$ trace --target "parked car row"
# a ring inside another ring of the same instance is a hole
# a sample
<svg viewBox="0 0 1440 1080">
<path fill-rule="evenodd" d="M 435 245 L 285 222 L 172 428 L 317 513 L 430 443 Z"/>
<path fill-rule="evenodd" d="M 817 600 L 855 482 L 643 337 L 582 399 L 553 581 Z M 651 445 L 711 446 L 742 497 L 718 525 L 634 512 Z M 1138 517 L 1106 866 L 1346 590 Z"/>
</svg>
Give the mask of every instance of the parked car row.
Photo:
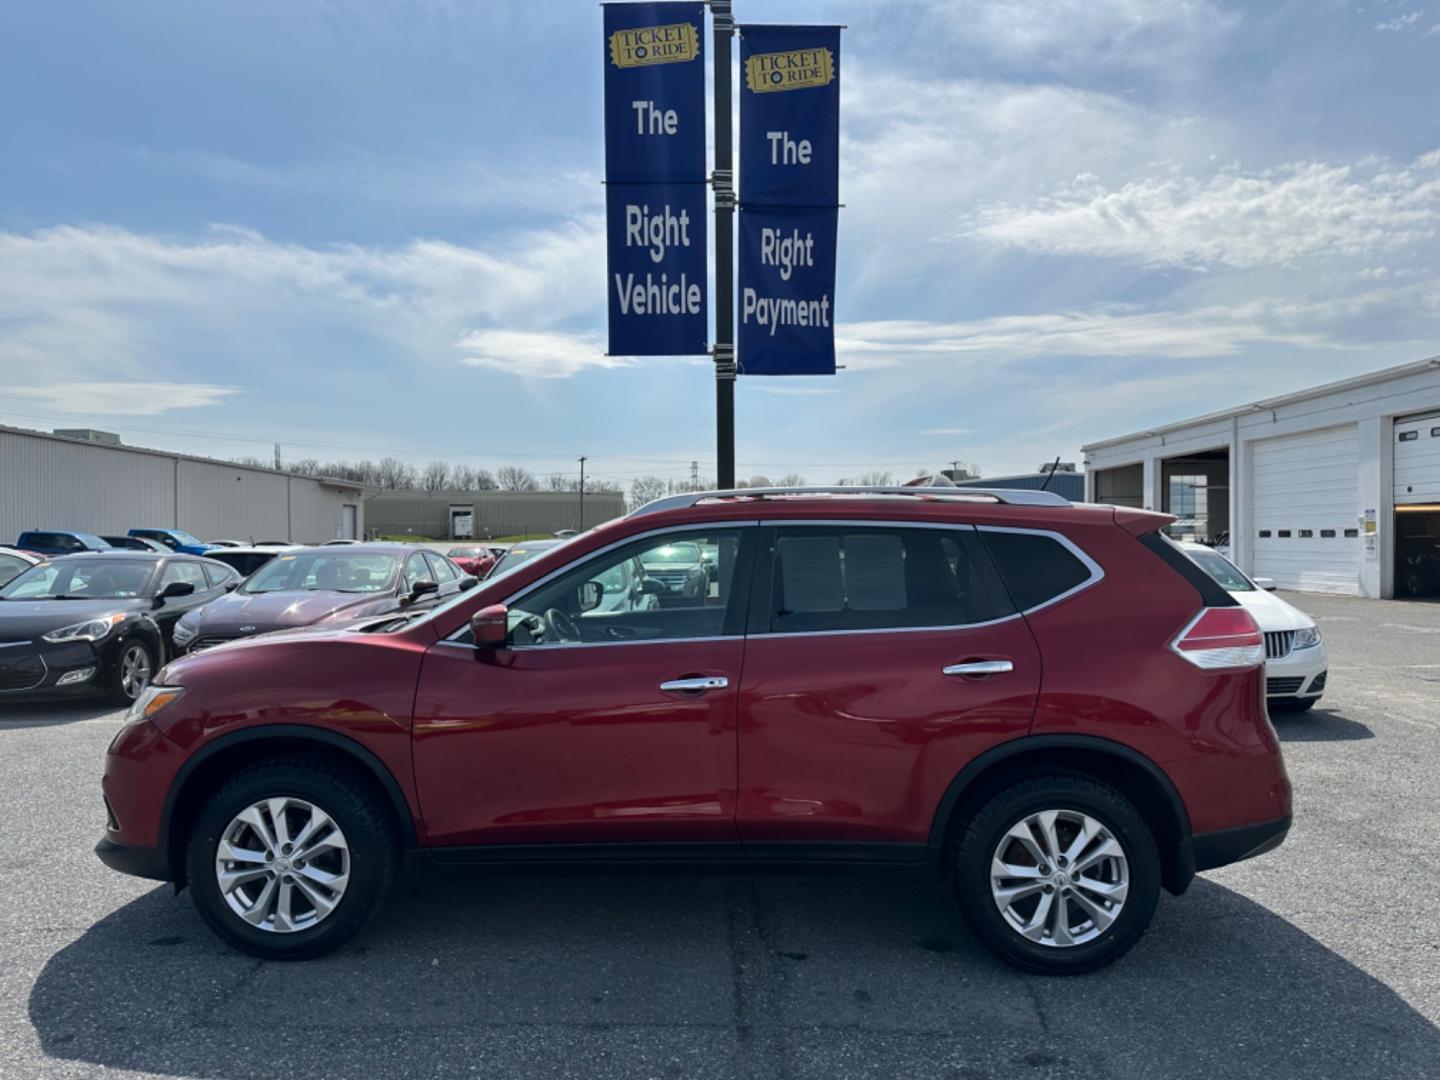
<svg viewBox="0 0 1440 1080">
<path fill-rule="evenodd" d="M 101 692 L 121 701 L 134 701 L 160 667 L 178 655 L 242 637 L 313 624 L 340 624 L 359 616 L 422 610 L 478 583 L 443 555 L 400 544 L 215 548 L 204 556 L 181 552 L 107 548 L 52 557 L 8 548 L 0 554 L 0 701 L 9 695 Z"/>
</svg>

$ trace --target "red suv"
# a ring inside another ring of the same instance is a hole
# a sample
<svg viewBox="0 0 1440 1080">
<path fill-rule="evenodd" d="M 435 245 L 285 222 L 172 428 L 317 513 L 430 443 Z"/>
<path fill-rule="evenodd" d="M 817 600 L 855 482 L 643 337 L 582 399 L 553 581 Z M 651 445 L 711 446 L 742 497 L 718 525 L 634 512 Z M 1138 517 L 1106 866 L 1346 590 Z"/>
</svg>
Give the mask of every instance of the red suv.
<svg viewBox="0 0 1440 1080">
<path fill-rule="evenodd" d="M 1047 492 L 844 488 L 709 493 L 669 497 L 573 539 L 429 612 L 388 614 L 346 627 L 274 633 L 173 661 L 134 708 L 110 748 L 102 784 L 110 823 L 97 854 L 116 870 L 191 885 L 201 915 L 234 946 L 267 958 L 312 958 L 340 946 L 380 910 L 402 873 L 427 863 L 492 867 L 687 864 L 713 870 L 876 868 L 943 879 L 977 936 L 1009 962 L 1043 973 L 1091 971 L 1123 954 L 1146 929 L 1161 887 L 1181 894 L 1198 871 L 1260 854 L 1280 844 L 1291 822 L 1291 790 L 1264 703 L 1263 639 L 1245 610 L 1160 532 L 1170 517 L 1126 508 L 1071 504 Z M 679 545 L 701 548 L 715 572 L 700 595 L 673 590 L 647 572 Z"/>
</svg>

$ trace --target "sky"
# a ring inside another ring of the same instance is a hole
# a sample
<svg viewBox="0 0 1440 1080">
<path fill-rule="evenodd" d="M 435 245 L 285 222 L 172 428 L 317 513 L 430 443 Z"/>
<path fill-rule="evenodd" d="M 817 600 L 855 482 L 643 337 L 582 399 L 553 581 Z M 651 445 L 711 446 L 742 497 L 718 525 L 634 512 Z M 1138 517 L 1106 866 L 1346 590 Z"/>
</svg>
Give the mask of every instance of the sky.
<svg viewBox="0 0 1440 1080">
<path fill-rule="evenodd" d="M 0 423 L 36 428 L 96 426 L 137 443 L 217 457 L 351 458 L 392 456 L 573 473 L 584 454 L 589 477 L 715 475 L 713 377 L 706 359 L 605 356 L 601 9 L 590 0 L 133 0 L 4 4 L 0 29 Z M 734 0 L 738 21 L 842 23 L 840 257 L 834 306 L 840 372 L 834 377 L 742 378 L 736 390 L 738 475 L 798 474 L 816 484 L 879 469 L 904 477 L 960 460 L 993 477 L 1079 456 L 1083 443 L 1440 353 L 1440 9 L 1437 0 L 988 0 Z"/>
</svg>

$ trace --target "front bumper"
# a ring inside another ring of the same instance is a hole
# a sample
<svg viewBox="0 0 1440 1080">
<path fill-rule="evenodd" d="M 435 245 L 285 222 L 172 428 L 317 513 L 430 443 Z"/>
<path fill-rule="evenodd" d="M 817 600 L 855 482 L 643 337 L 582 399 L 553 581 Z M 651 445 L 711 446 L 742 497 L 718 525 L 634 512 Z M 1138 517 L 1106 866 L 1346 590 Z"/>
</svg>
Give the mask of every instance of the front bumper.
<svg viewBox="0 0 1440 1080">
<path fill-rule="evenodd" d="M 1287 656 L 1266 660 L 1265 669 L 1267 697 L 1301 698 L 1318 697 L 1324 688 L 1328 665 L 1325 644 L 1321 643 L 1308 648 L 1292 650 Z"/>
<path fill-rule="evenodd" d="M 1198 834 L 1191 837 L 1196 871 L 1215 868 L 1248 859 L 1275 849 L 1284 841 L 1291 826 L 1292 817 L 1288 816 L 1272 821 Z"/>
<path fill-rule="evenodd" d="M 96 856 L 109 868 L 129 875 L 153 880 L 168 881 L 172 877 L 168 861 L 162 849 L 154 847 L 122 844 L 105 837 L 98 842 L 95 848 Z"/>
<path fill-rule="evenodd" d="M 11 698 L 92 693 L 103 687 L 107 674 L 105 658 L 91 643 L 82 641 L 57 644 L 29 641 L 21 643 L 8 643 L 0 652 L 0 702 Z M 74 681 L 74 676 L 88 671 L 80 681 Z"/>
</svg>

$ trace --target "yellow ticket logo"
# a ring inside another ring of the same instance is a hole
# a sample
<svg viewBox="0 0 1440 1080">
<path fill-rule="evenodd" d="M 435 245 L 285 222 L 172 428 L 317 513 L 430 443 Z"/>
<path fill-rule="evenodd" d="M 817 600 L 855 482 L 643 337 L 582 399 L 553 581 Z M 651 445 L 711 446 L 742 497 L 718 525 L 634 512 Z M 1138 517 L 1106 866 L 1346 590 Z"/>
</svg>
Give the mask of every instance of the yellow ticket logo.
<svg viewBox="0 0 1440 1080">
<path fill-rule="evenodd" d="M 682 23 L 614 31 L 610 36 L 610 57 L 613 64 L 621 69 L 694 60 L 699 56 L 697 35 L 693 24 Z"/>
<path fill-rule="evenodd" d="M 746 62 L 746 84 L 752 92 L 763 93 L 825 86 L 835 79 L 834 55 L 827 47 L 752 55 Z"/>
</svg>

